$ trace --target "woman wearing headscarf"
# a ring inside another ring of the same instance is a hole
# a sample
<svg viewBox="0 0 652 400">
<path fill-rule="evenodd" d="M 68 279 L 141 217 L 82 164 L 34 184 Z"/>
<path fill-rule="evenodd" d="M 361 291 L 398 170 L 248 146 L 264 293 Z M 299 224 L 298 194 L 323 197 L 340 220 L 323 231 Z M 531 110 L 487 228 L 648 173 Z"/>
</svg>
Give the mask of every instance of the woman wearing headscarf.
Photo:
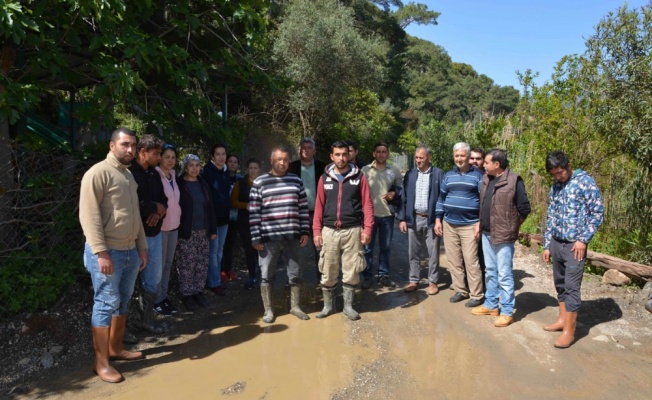
<svg viewBox="0 0 652 400">
<path fill-rule="evenodd" d="M 192 153 L 184 157 L 180 177 L 178 183 L 180 194 L 181 218 L 179 230 L 179 242 L 176 256 L 180 290 L 184 306 L 190 311 L 207 306 L 207 301 L 202 292 L 206 283 L 209 265 L 209 240 L 215 239 L 217 232 L 216 220 L 214 216 L 210 189 L 200 176 L 201 164 L 200 158 Z"/>
</svg>

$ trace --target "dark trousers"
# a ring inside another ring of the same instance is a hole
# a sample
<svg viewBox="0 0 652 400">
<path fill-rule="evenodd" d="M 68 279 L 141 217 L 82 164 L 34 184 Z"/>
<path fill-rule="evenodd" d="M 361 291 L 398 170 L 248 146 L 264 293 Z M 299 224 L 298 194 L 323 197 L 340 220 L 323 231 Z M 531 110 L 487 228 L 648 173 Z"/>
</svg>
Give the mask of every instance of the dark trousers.
<svg viewBox="0 0 652 400">
<path fill-rule="evenodd" d="M 232 271 L 233 256 L 238 234 L 237 231 L 237 221 L 230 221 L 228 224 L 228 229 L 225 241 L 223 253 L 222 264 L 222 272 L 228 272 Z"/>
<path fill-rule="evenodd" d="M 571 312 L 577 312 L 581 304 L 581 293 L 580 293 L 586 257 L 585 255 L 581 261 L 576 260 L 571 250 L 575 242 L 559 241 L 553 238 L 550 244 L 550 252 L 553 262 L 553 276 L 555 288 L 557 292 L 557 297 L 559 302 L 564 302 L 566 311 Z"/>
<path fill-rule="evenodd" d="M 258 260 L 258 251 L 253 248 L 252 244 L 248 212 L 238 217 L 237 226 L 246 257 L 246 262 L 249 278 L 257 278 Z"/>
</svg>

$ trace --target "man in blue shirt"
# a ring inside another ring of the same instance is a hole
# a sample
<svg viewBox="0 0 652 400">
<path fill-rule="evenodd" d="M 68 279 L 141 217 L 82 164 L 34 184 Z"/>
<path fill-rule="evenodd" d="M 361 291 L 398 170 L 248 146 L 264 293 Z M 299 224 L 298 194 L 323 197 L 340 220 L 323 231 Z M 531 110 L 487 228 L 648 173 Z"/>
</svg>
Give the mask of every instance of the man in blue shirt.
<svg viewBox="0 0 652 400">
<path fill-rule="evenodd" d="M 561 150 L 549 153 L 546 160 L 546 169 L 553 177 L 555 181 L 550 189 L 547 216 L 547 226 L 544 238 L 544 250 L 542 257 L 544 262 L 553 261 L 553 277 L 559 303 L 559 319 L 553 323 L 543 327 L 547 331 L 562 331 L 561 335 L 553 345 L 558 348 L 568 348 L 574 340 L 577 315 L 581 302 L 580 291 L 584 268 L 587 246 L 603 221 L 604 208 L 599 189 L 594 179 L 582 169 L 572 170 L 568 157 Z"/>
<path fill-rule="evenodd" d="M 476 307 L 483 304 L 483 287 L 482 276 L 478 258 L 478 238 L 476 228 L 479 223 L 479 193 L 483 177 L 482 173 L 470 164 L 470 147 L 467 143 L 461 142 L 454 145 L 453 154 L 456 167 L 446 173 L 442 181 L 441 192 L 436 208 L 435 233 L 439 236 L 444 236 L 444 244 L 455 293 L 449 300 L 454 303 L 470 298 L 465 304 L 466 307 Z"/>
</svg>

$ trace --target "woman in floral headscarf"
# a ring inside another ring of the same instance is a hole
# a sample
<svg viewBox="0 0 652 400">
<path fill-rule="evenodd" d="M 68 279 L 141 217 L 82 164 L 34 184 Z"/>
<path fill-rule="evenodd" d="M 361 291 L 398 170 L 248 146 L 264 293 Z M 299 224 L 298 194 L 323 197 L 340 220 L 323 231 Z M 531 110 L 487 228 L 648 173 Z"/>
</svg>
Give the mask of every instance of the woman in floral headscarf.
<svg viewBox="0 0 652 400">
<path fill-rule="evenodd" d="M 212 201 L 209 187 L 200 176 L 201 162 L 198 156 L 190 154 L 184 157 L 178 186 L 180 191 L 181 221 L 179 229 L 179 242 L 176 255 L 180 289 L 184 306 L 190 311 L 207 306 L 207 301 L 202 293 L 207 278 L 209 263 L 209 240 L 215 239 L 217 232 L 216 221 L 213 212 Z"/>
</svg>

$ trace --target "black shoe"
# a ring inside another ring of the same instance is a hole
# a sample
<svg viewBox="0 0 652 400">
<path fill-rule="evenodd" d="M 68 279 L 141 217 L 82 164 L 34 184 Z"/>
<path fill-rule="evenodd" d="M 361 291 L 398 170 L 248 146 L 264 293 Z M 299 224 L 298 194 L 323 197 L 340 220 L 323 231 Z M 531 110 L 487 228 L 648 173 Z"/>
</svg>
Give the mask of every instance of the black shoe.
<svg viewBox="0 0 652 400">
<path fill-rule="evenodd" d="M 469 296 L 458 292 L 456 293 L 448 300 L 452 303 L 457 303 L 469 298 Z"/>
<path fill-rule="evenodd" d="M 193 297 L 194 296 L 183 296 L 182 301 L 187 310 L 192 311 L 198 310 L 198 306 L 195 301 Z"/>
<path fill-rule="evenodd" d="M 164 301 L 168 309 L 172 314 L 176 314 L 178 311 L 176 307 L 171 303 L 169 299 L 166 298 Z"/>
<path fill-rule="evenodd" d="M 383 286 L 389 288 L 394 288 L 396 287 L 396 283 L 391 280 L 388 276 L 384 276 L 379 279 L 378 283 Z"/>
<path fill-rule="evenodd" d="M 201 292 L 192 296 L 192 297 L 194 301 L 198 306 L 202 308 L 206 308 L 208 305 L 208 303 L 206 299 Z"/>
<path fill-rule="evenodd" d="M 362 290 L 366 290 L 370 289 L 373 285 L 373 278 L 371 277 L 364 277 L 364 278 L 361 284 L 361 288 Z"/>
<path fill-rule="evenodd" d="M 160 315 L 166 317 L 172 316 L 172 312 L 171 311 L 168 307 L 165 300 L 163 301 L 155 304 L 154 307 L 154 311 Z"/>
<path fill-rule="evenodd" d="M 250 276 L 244 286 L 244 288 L 249 290 L 254 289 L 254 288 L 257 284 L 258 283 L 256 278 L 251 278 Z"/>
<path fill-rule="evenodd" d="M 470 308 L 476 307 L 481 305 L 484 304 L 484 300 L 482 299 L 471 299 L 465 303 L 465 307 Z"/>
</svg>

